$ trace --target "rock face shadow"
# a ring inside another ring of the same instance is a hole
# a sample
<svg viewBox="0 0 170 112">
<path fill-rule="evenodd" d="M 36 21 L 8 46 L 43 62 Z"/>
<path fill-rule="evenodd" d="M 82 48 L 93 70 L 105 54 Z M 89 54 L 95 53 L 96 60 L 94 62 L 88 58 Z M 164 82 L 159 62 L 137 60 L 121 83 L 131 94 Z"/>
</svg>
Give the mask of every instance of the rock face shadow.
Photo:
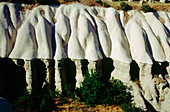
<svg viewBox="0 0 170 112">
<path fill-rule="evenodd" d="M 165 78 L 165 75 L 169 73 L 168 72 L 166 68 L 169 66 L 169 63 L 165 61 L 166 62 L 162 62 L 161 65 L 161 73 L 164 78 Z"/>
<path fill-rule="evenodd" d="M 82 68 L 81 66 L 82 73 L 83 75 L 86 74 L 87 70 L 88 72 L 88 64 L 89 64 L 88 60 L 84 59 L 85 60 L 81 60 Z"/>
<path fill-rule="evenodd" d="M 130 72 L 131 80 L 134 81 L 139 80 L 139 73 L 140 69 L 137 63 L 133 60 L 131 64 L 130 65 Z"/>
<path fill-rule="evenodd" d="M 73 92 L 75 91 L 76 81 L 75 77 L 76 75 L 76 66 L 75 64 L 71 59 L 67 58 L 68 59 L 63 59 L 62 62 L 62 66 L 61 64 L 62 68 L 62 73 L 60 77 L 61 77 L 62 85 L 62 93 L 64 96 L 68 96 L 70 94 L 67 92 Z"/>
<path fill-rule="evenodd" d="M 17 95 L 18 97 L 21 96 L 25 93 L 27 84 L 26 83 L 26 72 L 23 66 L 24 66 L 24 60 L 21 59 L 17 59 L 17 73 L 16 82 L 17 88 L 16 86 L 17 91 Z"/>
<path fill-rule="evenodd" d="M 50 59 L 49 68 L 49 90 L 55 91 L 55 61 L 53 58 L 51 61 Z"/>
<path fill-rule="evenodd" d="M 44 63 L 44 62 L 39 59 L 34 59 L 36 60 L 32 60 L 31 63 L 32 77 L 32 92 L 40 92 L 42 89 L 43 83 L 45 82 L 46 74 L 46 67 Z"/>
<path fill-rule="evenodd" d="M 23 66 L 24 65 L 24 61 L 22 60 L 17 60 L 17 64 L 19 65 L 16 65 L 12 59 L 6 58 L 1 58 L 0 61 L 0 96 L 5 98 L 9 100 L 11 102 L 12 102 L 17 99 L 17 97 L 21 96 L 25 91 L 26 87 L 26 81 L 25 70 Z"/>
<path fill-rule="evenodd" d="M 153 76 L 156 75 L 162 74 L 161 73 L 161 66 L 158 62 L 154 61 L 153 63 L 151 72 Z"/>
<path fill-rule="evenodd" d="M 168 62 L 164 61 L 166 62 L 157 63 L 159 62 L 154 61 L 152 67 L 152 71 L 151 71 L 153 76 L 161 74 L 165 80 L 165 75 L 168 74 L 167 69 L 166 69 L 168 66 L 169 65 Z"/>
<path fill-rule="evenodd" d="M 105 58 L 103 59 L 102 59 L 100 64 L 101 66 L 102 67 L 98 69 L 100 69 L 99 72 L 101 70 L 100 76 L 101 74 L 101 79 L 105 82 L 106 82 L 110 79 L 112 71 L 116 68 L 113 66 L 113 60 L 110 58 Z"/>
</svg>

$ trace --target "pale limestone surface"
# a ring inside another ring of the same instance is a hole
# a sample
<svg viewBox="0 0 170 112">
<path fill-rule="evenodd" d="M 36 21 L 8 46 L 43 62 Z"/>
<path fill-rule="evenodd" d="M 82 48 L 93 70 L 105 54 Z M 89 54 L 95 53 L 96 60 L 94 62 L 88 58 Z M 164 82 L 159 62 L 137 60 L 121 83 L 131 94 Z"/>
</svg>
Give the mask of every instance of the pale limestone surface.
<svg viewBox="0 0 170 112">
<path fill-rule="evenodd" d="M 128 40 L 130 44 L 130 46 L 131 53 L 133 60 L 136 60 L 137 62 L 141 62 L 145 63 L 152 64 L 152 61 L 148 53 L 147 48 L 146 46 L 145 48 L 146 43 L 144 38 L 146 37 L 146 34 L 143 29 L 139 26 L 135 20 L 131 19 L 128 23 L 125 29 L 126 35 L 127 33 Z"/>
<path fill-rule="evenodd" d="M 79 4 L 63 5 L 59 7 L 41 6 L 36 7 L 31 10 L 27 9 L 21 12 L 19 5 L 12 4 L 8 3 L 0 3 L 1 8 L 0 19 L 0 31 L 1 36 L 0 57 L 7 57 L 19 59 L 23 59 L 30 60 L 38 58 L 43 59 L 51 59 L 60 60 L 64 58 L 79 59 L 86 59 L 94 61 L 101 59 L 104 57 L 109 57 L 115 60 L 126 63 L 131 63 L 132 60 L 143 63 L 152 64 L 152 60 L 161 62 L 166 61 L 170 62 L 170 50 L 169 43 L 170 39 L 169 29 L 170 25 L 169 20 L 169 13 L 163 12 L 158 12 L 157 15 L 152 13 L 141 13 L 136 11 L 132 11 L 128 12 L 129 16 L 129 20 L 125 23 L 125 15 L 123 11 L 119 11 L 119 12 L 112 8 L 87 7 Z M 161 18 L 160 20 L 157 18 Z"/>
<path fill-rule="evenodd" d="M 120 25 L 120 19 L 118 15 L 118 12 L 110 8 L 109 8 L 106 14 L 106 23 L 110 34 L 111 42 L 111 53 L 110 58 L 126 63 L 130 63 L 132 60 L 131 56 L 130 55 L 129 42 L 128 44 L 127 38 L 125 34 L 125 33 Z"/>
<path fill-rule="evenodd" d="M 145 16 L 146 21 L 147 21 L 151 28 L 153 32 L 160 42 L 164 50 L 164 52 L 166 56 L 166 61 L 168 61 L 169 63 L 170 57 L 170 48 L 169 43 L 170 45 L 169 41 L 170 37 L 169 32 L 166 31 L 164 26 L 163 25 L 157 18 L 157 16 L 156 16 L 152 13 L 146 13 Z"/>
</svg>

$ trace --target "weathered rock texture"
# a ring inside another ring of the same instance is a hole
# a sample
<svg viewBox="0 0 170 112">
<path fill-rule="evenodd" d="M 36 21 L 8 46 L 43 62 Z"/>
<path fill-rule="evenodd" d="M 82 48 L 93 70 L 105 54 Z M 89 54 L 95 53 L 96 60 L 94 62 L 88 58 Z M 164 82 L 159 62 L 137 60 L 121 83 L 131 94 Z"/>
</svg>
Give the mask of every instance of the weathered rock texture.
<svg viewBox="0 0 170 112">
<path fill-rule="evenodd" d="M 3 96 L 2 91 L 9 93 L 10 90 L 6 91 L 3 87 L 8 86 L 14 89 L 14 86 L 17 86 L 16 93 L 19 94 L 25 87 L 29 91 L 44 88 L 63 90 L 63 85 L 66 84 L 74 88 L 79 87 L 84 78 L 83 74 L 88 70 L 93 69 L 98 69 L 102 77 L 108 79 L 113 77 L 122 81 L 127 85 L 132 88 L 132 93 L 134 96 L 134 102 L 136 102 L 137 106 L 144 110 L 153 108 L 158 111 L 169 111 L 170 95 L 169 82 L 170 84 L 170 19 L 170 12 L 151 12 L 147 13 L 135 11 L 133 10 L 126 13 L 122 11 L 118 11 L 112 8 L 89 7 L 78 4 L 62 5 L 58 7 L 52 6 L 40 6 L 30 9 L 30 5 L 21 5 L 5 3 L 0 3 L 0 67 L 0 91 L 1 95 Z M 16 81 L 9 80 L 7 79 L 10 77 Z M 17 85 L 11 85 L 12 81 Z M 9 85 L 5 83 L 11 81 Z M 14 71 L 12 77 L 11 75 L 12 71 Z"/>
</svg>

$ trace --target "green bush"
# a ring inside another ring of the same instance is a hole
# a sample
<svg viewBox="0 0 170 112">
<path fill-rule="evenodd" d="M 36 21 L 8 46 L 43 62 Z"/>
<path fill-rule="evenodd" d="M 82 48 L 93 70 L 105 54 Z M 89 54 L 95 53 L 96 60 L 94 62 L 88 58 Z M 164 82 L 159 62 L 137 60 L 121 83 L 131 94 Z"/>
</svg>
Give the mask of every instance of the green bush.
<svg viewBox="0 0 170 112">
<path fill-rule="evenodd" d="M 75 86 L 72 84 L 65 84 L 63 88 L 62 95 L 62 96 L 67 97 L 71 97 L 69 98 L 75 99 L 75 95 L 74 91 L 75 93 L 75 88 L 72 88 Z"/>
<path fill-rule="evenodd" d="M 97 3 L 101 5 L 103 5 L 103 2 L 100 0 L 96 0 Z"/>
<path fill-rule="evenodd" d="M 128 103 L 124 103 L 120 105 L 121 107 L 124 111 L 125 112 L 141 112 L 141 110 L 139 110 L 139 109 L 135 107 L 135 105 L 130 102 Z"/>
<path fill-rule="evenodd" d="M 121 2 L 120 4 L 120 8 L 125 11 L 131 10 L 133 8 L 130 6 L 125 2 Z"/>
<path fill-rule="evenodd" d="M 148 5 L 142 5 L 142 11 L 146 12 L 144 13 L 149 12 L 153 12 L 154 11 L 153 8 L 152 8 Z"/>
<path fill-rule="evenodd" d="M 89 72 L 86 73 L 84 83 L 83 81 L 80 87 L 81 88 L 76 88 L 76 94 L 80 99 L 80 101 L 84 102 L 88 105 L 94 106 L 99 104 L 112 105 L 121 105 L 123 110 L 128 111 L 134 112 L 137 109 L 132 105 L 131 101 L 132 97 L 130 93 L 125 90 L 128 89 L 126 86 L 124 86 L 122 82 L 118 80 L 114 80 L 113 77 L 110 81 L 102 82 L 99 76 L 98 71 L 91 71 L 91 74 L 87 73 Z"/>
<path fill-rule="evenodd" d="M 18 99 L 14 104 L 14 108 L 15 112 L 38 112 L 36 111 L 41 112 L 49 112 L 55 109 L 55 104 L 53 98 L 56 97 L 55 93 L 51 92 L 47 93 L 26 93 L 22 96 L 18 98 Z"/>
<path fill-rule="evenodd" d="M 105 84 L 99 80 L 98 74 L 97 70 L 96 72 L 91 71 L 92 74 L 91 75 L 87 72 L 85 76 L 86 77 L 84 81 L 84 83 L 83 81 L 81 87 L 76 89 L 76 94 L 80 99 L 82 101 L 89 105 L 93 105 L 94 106 L 96 104 L 100 104 L 101 102 L 100 98 L 101 96 L 101 91 L 104 89 L 105 85 Z"/>
</svg>

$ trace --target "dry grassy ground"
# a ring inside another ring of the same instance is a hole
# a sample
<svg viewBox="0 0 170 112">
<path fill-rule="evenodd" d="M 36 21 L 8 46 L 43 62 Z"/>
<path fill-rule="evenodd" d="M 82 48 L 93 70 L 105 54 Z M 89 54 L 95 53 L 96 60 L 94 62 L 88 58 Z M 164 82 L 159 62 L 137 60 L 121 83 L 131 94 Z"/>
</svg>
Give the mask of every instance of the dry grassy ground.
<svg viewBox="0 0 170 112">
<path fill-rule="evenodd" d="M 67 98 L 65 97 L 63 98 L 54 98 L 56 106 L 56 110 L 52 111 L 55 112 L 123 112 L 123 111 L 120 107 L 120 106 L 111 105 L 111 106 L 96 105 L 95 107 L 91 107 L 82 102 L 78 102 L 77 100 L 72 100 L 71 98 Z"/>
<path fill-rule="evenodd" d="M 150 5 L 150 7 L 157 11 L 165 11 L 170 12 L 170 3 L 161 3 L 157 1 L 153 2 L 155 3 L 143 3 L 146 4 Z M 142 4 L 139 4 L 139 1 L 135 1 L 130 3 L 126 1 L 132 8 L 133 10 L 137 10 L 141 11 Z M 108 4 L 112 7 L 116 9 L 118 9 L 119 5 L 120 7 L 120 2 L 111 2 L 107 0 L 102 0 L 107 4 Z"/>
</svg>

